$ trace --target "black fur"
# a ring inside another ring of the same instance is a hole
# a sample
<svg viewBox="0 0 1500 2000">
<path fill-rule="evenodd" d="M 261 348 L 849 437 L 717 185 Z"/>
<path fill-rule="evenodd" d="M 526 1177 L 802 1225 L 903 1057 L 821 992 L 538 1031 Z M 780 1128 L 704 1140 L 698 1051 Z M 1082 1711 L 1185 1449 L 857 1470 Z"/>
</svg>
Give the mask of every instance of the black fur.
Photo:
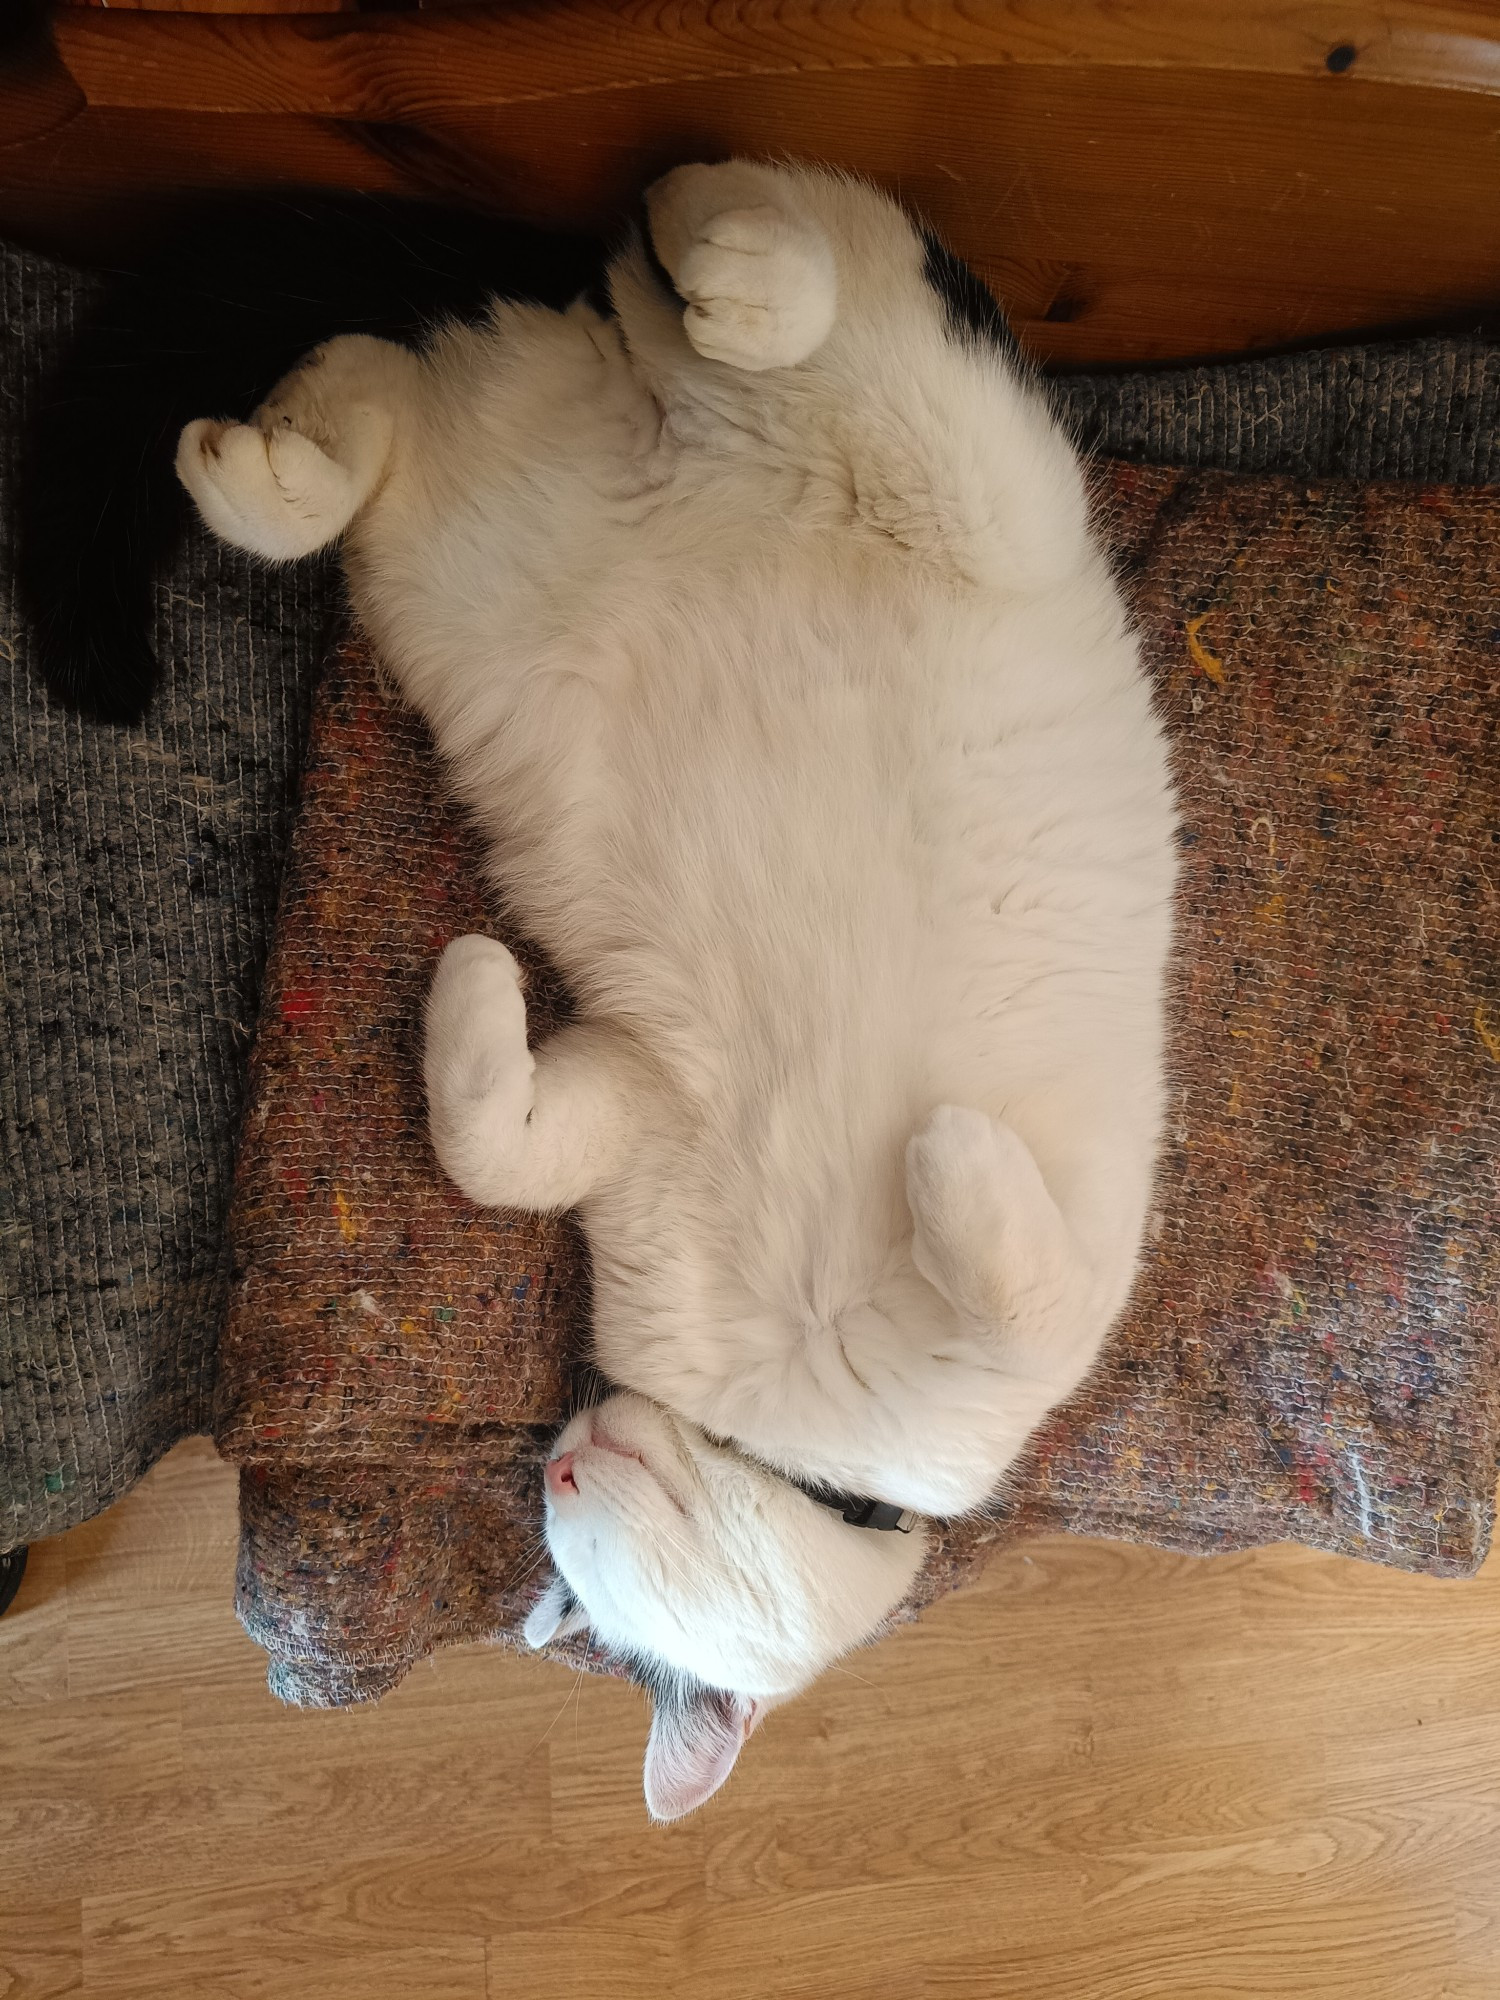
<svg viewBox="0 0 1500 2000">
<path fill-rule="evenodd" d="M 153 251 L 110 275 L 104 296 L 47 382 L 22 447 L 19 582 L 22 606 L 38 634 L 42 672 L 54 695 L 85 712 L 119 723 L 137 719 L 148 704 L 158 669 L 149 641 L 152 575 L 181 532 L 187 506 L 172 469 L 176 440 L 184 423 L 197 416 L 244 416 L 309 348 L 340 333 L 366 332 L 412 344 L 437 320 L 477 316 L 495 295 L 562 307 L 600 280 L 604 255 L 592 240 L 407 200 L 320 192 L 256 195 L 206 202 Z"/>
<path fill-rule="evenodd" d="M 1002 309 L 984 281 L 943 243 L 931 229 L 921 230 L 925 248 L 924 279 L 941 300 L 950 329 L 958 339 L 995 349 L 1009 361 L 1019 362 L 1022 354 Z"/>
<path fill-rule="evenodd" d="M 643 255 L 647 270 L 665 297 L 682 303 L 686 302 L 661 260 L 655 244 L 645 203 L 641 201 L 636 226 L 636 239 Z"/>
<path fill-rule="evenodd" d="M 627 1679 L 648 1694 L 653 1706 L 680 1729 L 703 1707 L 713 1707 L 726 1724 L 732 1714 L 735 1697 L 732 1692 L 713 1688 L 684 1671 L 643 1653 L 612 1657 Z"/>
</svg>

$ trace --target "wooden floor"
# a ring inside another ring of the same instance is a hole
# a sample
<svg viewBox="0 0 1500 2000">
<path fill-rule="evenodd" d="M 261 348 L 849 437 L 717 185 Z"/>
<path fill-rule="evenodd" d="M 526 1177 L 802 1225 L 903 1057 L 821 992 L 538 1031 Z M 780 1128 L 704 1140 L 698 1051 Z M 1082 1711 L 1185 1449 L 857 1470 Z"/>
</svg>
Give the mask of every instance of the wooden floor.
<svg viewBox="0 0 1500 2000">
<path fill-rule="evenodd" d="M 297 1713 L 277 1706 L 231 1610 L 234 1481 L 202 1442 L 181 1447 L 114 1513 L 36 1550 L 18 1604 L 0 1623 L 0 1994 L 318 2000 L 664 2000 L 924 2000 L 1494 2000 L 1500 1993 L 1500 1564 L 1474 1584 L 1434 1583 L 1285 1549 L 1203 1563 L 1107 1545 L 1057 1540 L 1000 1558 L 984 1584 L 835 1674 L 758 1734 L 729 1790 L 696 1818 L 664 1831 L 646 1822 L 638 1781 L 645 1718 L 634 1691 L 481 1648 L 446 1655 L 368 1713 Z"/>
</svg>

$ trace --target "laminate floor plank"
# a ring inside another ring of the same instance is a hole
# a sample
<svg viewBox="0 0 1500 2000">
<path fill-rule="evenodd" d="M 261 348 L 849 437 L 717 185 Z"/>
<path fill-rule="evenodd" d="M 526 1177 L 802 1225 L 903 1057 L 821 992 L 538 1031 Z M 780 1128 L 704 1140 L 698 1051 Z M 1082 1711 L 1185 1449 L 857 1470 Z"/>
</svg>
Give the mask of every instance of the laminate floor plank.
<svg viewBox="0 0 1500 2000">
<path fill-rule="evenodd" d="M 0 1994 L 7 2000 L 199 2000 L 960 2000 L 1497 2000 L 1500 1971 L 1500 1565 L 1467 1584 L 1441 1583 L 1285 1547 L 1207 1561 L 1061 1538 L 1002 1553 L 982 1583 L 863 1654 L 764 1725 L 724 1795 L 679 1827 L 652 1828 L 639 1793 L 646 1710 L 637 1691 L 495 1648 L 465 1647 L 423 1664 L 378 1707 L 331 1713 L 282 1709 L 265 1690 L 263 1658 L 232 1616 L 235 1478 L 200 1440 L 179 1448 L 113 1513 L 35 1551 L 18 1603 L 0 1624 Z"/>
</svg>

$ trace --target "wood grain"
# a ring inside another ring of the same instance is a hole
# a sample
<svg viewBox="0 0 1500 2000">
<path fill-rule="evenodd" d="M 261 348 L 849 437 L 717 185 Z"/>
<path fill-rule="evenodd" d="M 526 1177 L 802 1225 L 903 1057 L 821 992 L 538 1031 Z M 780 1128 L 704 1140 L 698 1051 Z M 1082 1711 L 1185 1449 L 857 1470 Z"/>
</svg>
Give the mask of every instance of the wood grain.
<svg viewBox="0 0 1500 2000">
<path fill-rule="evenodd" d="M 1236 5 L 1207 7 L 1195 0 L 1008 0 L 733 0 L 733 4 L 682 6 L 671 0 L 550 0 L 531 4 L 315 19 L 117 15 L 92 9 L 62 9 L 55 28 L 60 53 L 92 105 L 170 110 L 299 111 L 318 116 L 413 121 L 461 104 L 499 106 L 650 85 L 821 72 L 990 66 L 1162 68 L 1324 78 L 1334 86 L 1349 77 L 1475 93 L 1500 93 L 1500 39 L 1492 6 L 1428 0 L 1364 0 L 1353 31 L 1349 6 L 1326 0 L 1236 0 Z"/>
<path fill-rule="evenodd" d="M 812 2000 L 1491 2000 L 1500 1987 L 1500 1682 L 1500 1566 L 1467 1584 L 1435 1583 L 1285 1548 L 1203 1562 L 1120 1546 L 1059 1540 L 1008 1552 L 979 1587 L 850 1663 L 760 1731 L 730 1789 L 701 1815 L 670 1830 L 647 1825 L 638 1787 L 645 1714 L 635 1691 L 479 1647 L 429 1662 L 379 1708 L 336 1713 L 287 1712 L 265 1692 L 261 1657 L 233 1621 L 234 1476 L 200 1442 L 181 1447 L 115 1512 L 37 1551 L 16 1608 L 0 1624 L 0 1682 L 11 1694 L 0 1736 L 0 1993 L 142 2000 L 213 1994 L 217 2000 L 535 2000 Z"/>
<path fill-rule="evenodd" d="M 201 15 L 313 15 L 359 12 L 361 0 L 59 0 L 62 5 L 108 8 L 112 12 L 136 11 Z"/>
<path fill-rule="evenodd" d="M 1029 349 L 1044 363 L 1067 366 L 1238 353 L 1379 330 L 1477 327 L 1500 308 L 1500 111 L 1491 92 L 1500 36 L 1493 7 L 1257 4 L 1215 9 L 1166 0 L 1066 5 L 768 4 L 681 8 L 535 0 L 501 10 L 249 21 L 72 10 L 55 27 L 74 72 L 36 46 L 0 85 L 0 231 L 63 254 L 99 260 L 165 221 L 185 189 L 273 184 L 395 189 L 567 223 L 612 226 L 654 174 L 685 158 L 772 151 L 817 158 L 869 175 L 921 208 L 996 285 Z M 1354 47 L 1353 67 L 1330 74 L 1328 47 Z"/>
<path fill-rule="evenodd" d="M 8 2000 L 57 2000 L 81 1990 L 82 1927 L 81 1906 L 77 1901 L 46 1905 L 13 1904 L 0 1891 L 0 1993 Z"/>
<path fill-rule="evenodd" d="M 1500 115 L 1490 97 L 1322 78 L 1280 80 L 1212 73 L 1010 66 L 790 76 L 638 89 L 493 110 L 453 109 L 421 125 L 329 120 L 289 114 L 152 113 L 89 109 L 66 78 L 56 88 L 53 126 L 0 143 L 0 230 L 42 248 L 87 259 L 115 257 L 133 232 L 161 225 L 183 188 L 313 184 L 388 189 L 505 208 L 546 220 L 610 224 L 654 174 L 681 158 L 783 149 L 864 171 L 922 208 L 995 283 L 1031 352 L 1051 365 L 1109 364 L 1249 351 L 1379 328 L 1474 324 L 1500 304 Z"/>
<path fill-rule="evenodd" d="M 1368 85 L 1332 104 L 1321 80 L 1245 80 L 1207 74 L 1010 68 L 804 76 L 618 93 L 590 101 L 587 124 L 569 121 L 567 104 L 514 106 L 500 122 L 486 113 L 454 112 L 428 124 L 425 154 L 402 158 L 400 132 L 364 135 L 388 166 L 441 178 L 489 175 L 491 195 L 543 220 L 609 222 L 634 190 L 679 159 L 779 149 L 861 171 L 917 207 L 992 281 L 1030 351 L 1053 365 L 1155 360 L 1307 342 L 1344 331 L 1480 315 L 1500 300 L 1500 117 L 1490 99 Z"/>
</svg>

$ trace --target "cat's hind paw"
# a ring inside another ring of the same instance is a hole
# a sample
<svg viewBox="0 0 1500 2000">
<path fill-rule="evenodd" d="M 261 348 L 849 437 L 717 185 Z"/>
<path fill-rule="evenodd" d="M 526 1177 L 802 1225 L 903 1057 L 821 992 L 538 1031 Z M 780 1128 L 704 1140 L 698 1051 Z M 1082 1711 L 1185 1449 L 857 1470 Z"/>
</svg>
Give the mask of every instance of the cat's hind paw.
<svg viewBox="0 0 1500 2000">
<path fill-rule="evenodd" d="M 282 380 L 247 424 L 195 420 L 182 431 L 176 458 L 176 471 L 209 527 L 229 543 L 271 560 L 294 560 L 321 550 L 345 530 L 380 482 L 390 459 L 395 431 L 394 412 L 407 395 L 416 360 L 402 348 L 366 335 L 339 336 L 311 353 Z"/>
<path fill-rule="evenodd" d="M 733 163 L 723 167 L 685 167 L 670 174 L 650 188 L 646 199 L 653 244 L 685 306 L 684 325 L 690 343 L 703 357 L 751 372 L 798 365 L 826 340 L 836 317 L 837 283 L 833 251 L 821 226 L 777 202 L 752 198 L 767 192 L 762 175 Z"/>
<path fill-rule="evenodd" d="M 269 560 L 294 560 L 316 552 L 343 531 L 362 498 L 354 475 L 286 421 L 267 427 L 200 419 L 186 425 L 179 442 L 175 469 L 207 525 L 226 542 Z"/>
</svg>

